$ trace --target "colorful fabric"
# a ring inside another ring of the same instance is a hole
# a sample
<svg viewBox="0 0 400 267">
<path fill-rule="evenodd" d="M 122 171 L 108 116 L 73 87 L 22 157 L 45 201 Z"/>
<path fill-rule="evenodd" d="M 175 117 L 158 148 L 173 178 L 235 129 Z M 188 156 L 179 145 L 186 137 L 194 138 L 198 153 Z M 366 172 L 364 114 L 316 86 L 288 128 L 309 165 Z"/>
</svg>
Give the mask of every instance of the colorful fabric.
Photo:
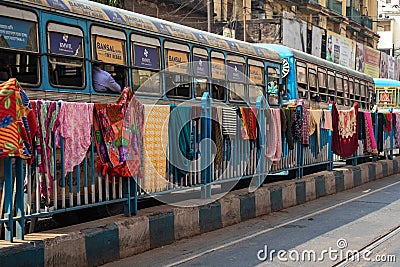
<svg viewBox="0 0 400 267">
<path fill-rule="evenodd" d="M 327 130 L 331 130 L 331 131 L 333 130 L 332 123 L 332 116 L 331 111 L 327 110 L 323 110 L 323 123 L 321 127 L 322 128 Z"/>
<path fill-rule="evenodd" d="M 344 110 L 337 111 L 336 107 L 333 103 L 332 116 L 333 121 L 337 121 L 338 123 L 333 125 L 334 129 L 332 135 L 332 148 L 333 152 L 342 157 L 348 157 L 352 155 L 357 151 L 358 147 L 358 125 L 357 121 L 358 113 L 358 104 L 354 102 L 354 106 L 349 110 L 344 111 Z"/>
<path fill-rule="evenodd" d="M 141 184 L 142 188 L 147 192 L 155 192 L 164 190 L 168 185 L 166 178 L 166 165 L 168 142 L 168 129 L 163 130 L 163 126 L 168 126 L 170 111 L 170 107 L 166 105 L 144 105 L 144 112 L 145 121 L 144 126 L 144 140 L 143 138 L 144 150 L 143 154 L 144 162 L 143 170 L 144 178 Z M 170 152 L 174 154 L 174 151 Z"/>
<path fill-rule="evenodd" d="M 15 78 L 13 78 L 1 84 L 0 85 L 0 158 L 7 157 L 20 157 L 26 159 L 31 157 L 32 153 L 32 133 L 30 129 L 31 127 L 35 132 L 36 124 L 35 116 L 31 114 L 32 107 L 27 96 Z"/>
<path fill-rule="evenodd" d="M 95 141 L 98 157 L 98 170 L 104 177 L 107 173 L 111 176 L 126 177 L 131 177 L 135 175 L 142 177 L 140 168 L 141 164 L 141 154 L 143 131 L 144 118 L 143 113 L 143 106 L 133 95 L 129 87 L 125 87 L 116 104 L 95 104 L 94 128 L 95 130 Z"/>
<path fill-rule="evenodd" d="M 36 103 L 36 110 L 39 128 L 37 132 L 37 140 L 36 138 L 38 157 L 38 164 L 40 188 L 41 199 L 45 202 L 45 205 L 49 205 L 50 203 L 53 181 L 55 175 L 54 170 L 54 157 L 52 157 L 53 149 L 53 143 L 54 141 L 53 134 L 59 112 L 59 104 L 56 102 L 38 100 Z"/>
<path fill-rule="evenodd" d="M 301 143 L 304 145 L 309 145 L 310 124 L 310 110 L 303 108 L 302 119 L 302 136 Z"/>
<path fill-rule="evenodd" d="M 282 143 L 281 120 L 281 116 L 280 109 L 270 109 L 270 120 L 266 120 L 266 128 L 268 128 L 268 140 L 266 152 L 266 156 L 267 160 L 268 160 L 274 164 L 276 164 L 280 161 L 282 153 Z"/>
<path fill-rule="evenodd" d="M 302 107 L 299 109 L 296 108 L 295 112 L 294 110 L 294 120 L 292 128 L 294 139 L 301 143 L 302 139 L 303 128 L 302 115 Z"/>
<path fill-rule="evenodd" d="M 255 107 L 251 108 L 247 107 L 240 107 L 241 120 L 243 122 L 242 137 L 245 140 L 256 140 L 257 138 L 257 120 L 256 118 L 257 110 Z"/>
<path fill-rule="evenodd" d="M 390 135 L 392 126 L 391 127 L 392 113 L 386 113 L 386 129 L 389 135 Z"/>
<path fill-rule="evenodd" d="M 91 143 L 91 130 L 93 122 L 93 103 L 75 103 L 61 102 L 59 114 L 57 120 L 58 125 L 57 129 L 64 139 L 64 167 L 65 175 L 69 172 L 73 172 L 73 167 L 81 163 L 86 156 L 87 151 Z"/>
<path fill-rule="evenodd" d="M 365 124 L 365 128 L 366 132 L 364 146 L 364 153 L 367 154 L 371 154 L 375 156 L 379 155 L 378 154 L 377 146 L 375 138 L 372 120 L 371 115 L 371 113 L 367 112 L 364 113 Z"/>
<path fill-rule="evenodd" d="M 318 153 L 320 150 L 320 129 L 321 119 L 323 115 L 322 110 L 311 110 L 310 113 L 310 119 L 313 123 L 316 131 L 318 147 Z M 310 130 L 310 132 L 310 137 L 312 134 Z"/>
<path fill-rule="evenodd" d="M 395 142 L 396 146 L 400 148 L 400 114 L 396 114 L 395 119 Z"/>
</svg>

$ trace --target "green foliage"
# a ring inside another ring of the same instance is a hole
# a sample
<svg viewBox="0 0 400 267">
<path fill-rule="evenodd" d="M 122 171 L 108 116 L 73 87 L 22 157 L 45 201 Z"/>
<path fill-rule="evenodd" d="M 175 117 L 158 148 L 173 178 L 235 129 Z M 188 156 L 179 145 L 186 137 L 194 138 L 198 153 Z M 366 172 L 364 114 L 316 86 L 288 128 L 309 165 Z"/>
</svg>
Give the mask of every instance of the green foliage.
<svg viewBox="0 0 400 267">
<path fill-rule="evenodd" d="M 92 0 L 92 1 L 100 3 L 111 6 L 120 8 L 124 8 L 125 6 L 124 4 L 125 0 Z"/>
</svg>

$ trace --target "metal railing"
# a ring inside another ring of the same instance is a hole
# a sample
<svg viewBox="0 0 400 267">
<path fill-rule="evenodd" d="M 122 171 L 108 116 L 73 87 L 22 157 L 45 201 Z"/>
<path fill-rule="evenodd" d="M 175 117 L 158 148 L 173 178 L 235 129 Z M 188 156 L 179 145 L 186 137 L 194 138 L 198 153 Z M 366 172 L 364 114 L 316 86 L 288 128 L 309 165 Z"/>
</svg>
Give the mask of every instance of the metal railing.
<svg viewBox="0 0 400 267">
<path fill-rule="evenodd" d="M 340 2 L 336 0 L 327 0 L 327 8 L 341 15 L 343 15 L 342 12 L 342 2 Z"/>
<path fill-rule="evenodd" d="M 361 25 L 362 23 L 362 19 L 360 11 L 353 7 L 346 7 L 346 16 L 355 22 Z"/>
<path fill-rule="evenodd" d="M 56 146 L 56 136 L 53 132 L 53 149 L 50 156 L 55 163 L 51 180 L 47 181 L 42 180 L 38 168 L 37 148 L 35 151 L 35 159 L 32 164 L 19 158 L 4 158 L 4 167 L 4 214 L 0 214 L 0 225 L 5 227 L 5 240 L 24 239 L 24 225 L 27 220 L 75 210 L 107 205 L 115 203 L 123 203 L 125 216 L 135 215 L 137 211 L 137 201 L 141 198 L 194 189 L 201 192 L 200 198 L 208 199 L 213 195 L 212 186 L 246 179 L 254 179 L 253 185 L 261 186 L 270 174 L 295 171 L 297 178 L 302 177 L 304 169 L 316 166 L 331 170 L 337 160 L 347 161 L 351 159 L 354 166 L 360 158 L 372 158 L 372 155 L 363 152 L 363 141 L 359 140 L 359 149 L 352 157 L 344 158 L 334 156 L 332 149 L 332 131 L 321 128 L 318 136 L 316 130 L 309 138 L 309 145 L 303 145 L 298 141 L 294 141 L 294 149 L 290 150 L 284 134 L 280 143 L 274 144 L 268 143 L 272 130 L 266 114 L 273 109 L 268 107 L 263 97 L 259 97 L 255 106 L 251 107 L 256 114 L 258 138 L 254 139 L 243 138 L 243 121 L 236 115 L 236 134 L 230 138 L 222 137 L 220 146 L 214 147 L 208 140 L 215 138 L 217 128 L 212 124 L 220 104 L 213 104 L 209 94 L 205 93 L 202 98 L 198 118 L 189 121 L 190 151 L 189 168 L 185 174 L 178 176 L 176 170 L 171 167 L 173 163 L 165 159 L 167 166 L 165 176 L 124 178 L 104 173 L 96 167 L 95 137 L 92 134 L 92 143 L 83 162 L 75 167 L 73 172 L 64 173 L 64 141 L 60 135 L 60 148 Z M 390 122 L 392 132 L 385 131 L 379 135 L 377 122 L 374 131 L 376 141 L 382 136 L 384 155 L 393 159 L 394 139 L 393 118 Z M 273 164 L 265 157 L 267 148 L 272 145 L 282 146 L 282 154 L 279 161 Z M 40 186 L 44 181 L 53 186 L 49 196 L 49 202 L 43 201 Z M 173 147 L 172 143 L 168 143 L 168 153 L 176 153 L 179 147 Z M 151 179 L 148 187 L 144 189 L 146 179 Z M 378 122 L 378 113 L 374 113 L 375 121 Z M 217 164 L 216 156 L 221 156 Z M 297 106 L 298 111 L 305 107 Z M 178 136 L 179 132 L 171 134 Z"/>
</svg>

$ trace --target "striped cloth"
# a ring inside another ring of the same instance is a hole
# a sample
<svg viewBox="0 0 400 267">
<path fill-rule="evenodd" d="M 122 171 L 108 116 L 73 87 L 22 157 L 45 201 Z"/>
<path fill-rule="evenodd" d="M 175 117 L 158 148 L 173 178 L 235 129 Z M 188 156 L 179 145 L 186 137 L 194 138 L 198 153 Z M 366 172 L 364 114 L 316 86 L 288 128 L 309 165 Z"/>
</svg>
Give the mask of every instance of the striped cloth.
<svg viewBox="0 0 400 267">
<path fill-rule="evenodd" d="M 226 135 L 232 136 L 236 136 L 237 125 L 237 121 L 236 108 L 226 107 L 225 106 L 222 110 L 222 118 L 223 134 Z"/>
</svg>

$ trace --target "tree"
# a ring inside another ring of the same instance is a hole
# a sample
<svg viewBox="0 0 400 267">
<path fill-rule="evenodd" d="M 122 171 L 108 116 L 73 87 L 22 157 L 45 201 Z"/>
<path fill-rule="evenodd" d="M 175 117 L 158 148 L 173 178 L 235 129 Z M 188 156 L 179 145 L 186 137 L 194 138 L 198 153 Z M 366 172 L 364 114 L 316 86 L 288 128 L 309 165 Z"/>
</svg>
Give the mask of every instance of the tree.
<svg viewBox="0 0 400 267">
<path fill-rule="evenodd" d="M 124 8 L 125 7 L 124 2 L 126 1 L 122 0 L 92 0 L 92 1 L 101 3 L 107 5 L 120 8 Z"/>
</svg>

